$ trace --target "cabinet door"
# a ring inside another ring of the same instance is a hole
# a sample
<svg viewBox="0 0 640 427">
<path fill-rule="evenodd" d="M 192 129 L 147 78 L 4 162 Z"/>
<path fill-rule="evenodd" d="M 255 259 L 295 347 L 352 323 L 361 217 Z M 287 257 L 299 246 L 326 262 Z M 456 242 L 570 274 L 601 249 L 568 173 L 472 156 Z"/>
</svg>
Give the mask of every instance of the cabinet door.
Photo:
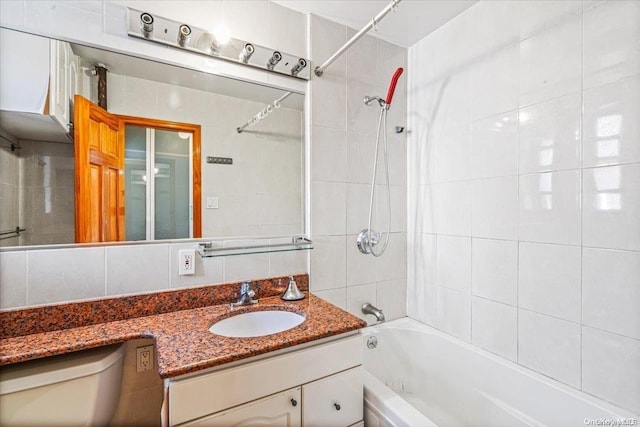
<svg viewBox="0 0 640 427">
<path fill-rule="evenodd" d="M 303 423 L 305 427 L 341 426 L 346 427 L 363 420 L 363 383 L 360 368 L 354 368 L 343 372 L 303 386 Z"/>
<path fill-rule="evenodd" d="M 181 425 L 185 427 L 191 426 L 206 427 L 204 426 L 239 427 L 248 426 L 301 427 L 301 387 L 293 389 L 289 390 L 227 410 Z"/>
<path fill-rule="evenodd" d="M 69 121 L 68 78 L 69 49 L 65 48 L 67 43 L 55 40 L 51 40 L 51 67 L 50 71 L 51 79 L 51 89 L 49 93 L 50 99 L 50 113 L 65 129 Z"/>
</svg>

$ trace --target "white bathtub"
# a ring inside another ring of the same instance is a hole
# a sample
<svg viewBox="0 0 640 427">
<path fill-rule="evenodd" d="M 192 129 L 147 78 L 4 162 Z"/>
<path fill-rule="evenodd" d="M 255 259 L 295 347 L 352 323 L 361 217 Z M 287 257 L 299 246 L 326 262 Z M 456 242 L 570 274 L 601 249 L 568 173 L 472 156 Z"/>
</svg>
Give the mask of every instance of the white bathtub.
<svg viewBox="0 0 640 427">
<path fill-rule="evenodd" d="M 365 377 L 365 423 L 366 427 L 409 426 L 423 427 L 440 426 L 561 426 L 612 425 L 616 424 L 598 424 L 598 420 L 628 420 L 627 425 L 638 425 L 638 416 L 475 347 L 408 318 L 404 318 L 364 329 L 363 334 Z M 377 337 L 377 347 L 373 349 L 366 348 L 367 339 L 373 336 Z"/>
</svg>

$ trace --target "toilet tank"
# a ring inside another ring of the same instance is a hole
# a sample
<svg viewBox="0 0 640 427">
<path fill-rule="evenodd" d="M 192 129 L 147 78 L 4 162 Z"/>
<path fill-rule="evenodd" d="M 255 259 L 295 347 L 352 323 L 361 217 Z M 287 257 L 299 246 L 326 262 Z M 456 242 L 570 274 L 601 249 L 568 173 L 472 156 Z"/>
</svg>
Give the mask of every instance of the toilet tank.
<svg viewBox="0 0 640 427">
<path fill-rule="evenodd" d="M 0 367 L 0 426 L 106 426 L 112 417 L 119 399 L 124 349 L 124 345 L 115 345 L 20 363 Z"/>
</svg>

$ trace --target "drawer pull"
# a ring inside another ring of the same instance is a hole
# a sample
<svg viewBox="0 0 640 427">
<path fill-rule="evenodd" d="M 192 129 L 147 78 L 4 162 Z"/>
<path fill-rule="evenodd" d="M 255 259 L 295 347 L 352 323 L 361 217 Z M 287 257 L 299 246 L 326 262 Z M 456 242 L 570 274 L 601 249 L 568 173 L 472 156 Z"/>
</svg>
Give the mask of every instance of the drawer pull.
<svg viewBox="0 0 640 427">
<path fill-rule="evenodd" d="M 294 407 L 298 405 L 296 404 L 298 404 L 296 400 L 292 398 L 291 401 L 292 406 L 294 406 Z"/>
<path fill-rule="evenodd" d="M 334 403 L 334 406 L 337 411 L 340 411 L 341 407 L 339 403 Z"/>
</svg>

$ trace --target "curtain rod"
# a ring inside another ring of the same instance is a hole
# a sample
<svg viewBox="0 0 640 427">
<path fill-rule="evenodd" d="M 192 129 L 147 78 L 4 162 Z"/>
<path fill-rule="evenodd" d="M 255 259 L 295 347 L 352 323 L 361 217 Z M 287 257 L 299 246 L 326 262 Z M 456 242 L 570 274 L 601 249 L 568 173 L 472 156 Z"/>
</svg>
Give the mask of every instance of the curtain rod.
<svg viewBox="0 0 640 427">
<path fill-rule="evenodd" d="M 274 108 L 280 108 L 281 104 L 286 98 L 292 94 L 292 92 L 287 92 L 259 112 L 249 120 L 245 124 L 241 126 L 236 128 L 236 133 L 242 133 L 247 127 L 252 126 L 256 124 L 260 121 L 268 116 L 272 112 Z"/>
<path fill-rule="evenodd" d="M 357 41 L 371 29 L 376 27 L 376 26 L 390 11 L 394 11 L 402 0 L 392 0 L 389 4 L 365 26 L 328 59 L 321 65 L 316 67 L 314 70 L 315 76 L 321 77 L 325 69 L 330 65 Z"/>
</svg>

